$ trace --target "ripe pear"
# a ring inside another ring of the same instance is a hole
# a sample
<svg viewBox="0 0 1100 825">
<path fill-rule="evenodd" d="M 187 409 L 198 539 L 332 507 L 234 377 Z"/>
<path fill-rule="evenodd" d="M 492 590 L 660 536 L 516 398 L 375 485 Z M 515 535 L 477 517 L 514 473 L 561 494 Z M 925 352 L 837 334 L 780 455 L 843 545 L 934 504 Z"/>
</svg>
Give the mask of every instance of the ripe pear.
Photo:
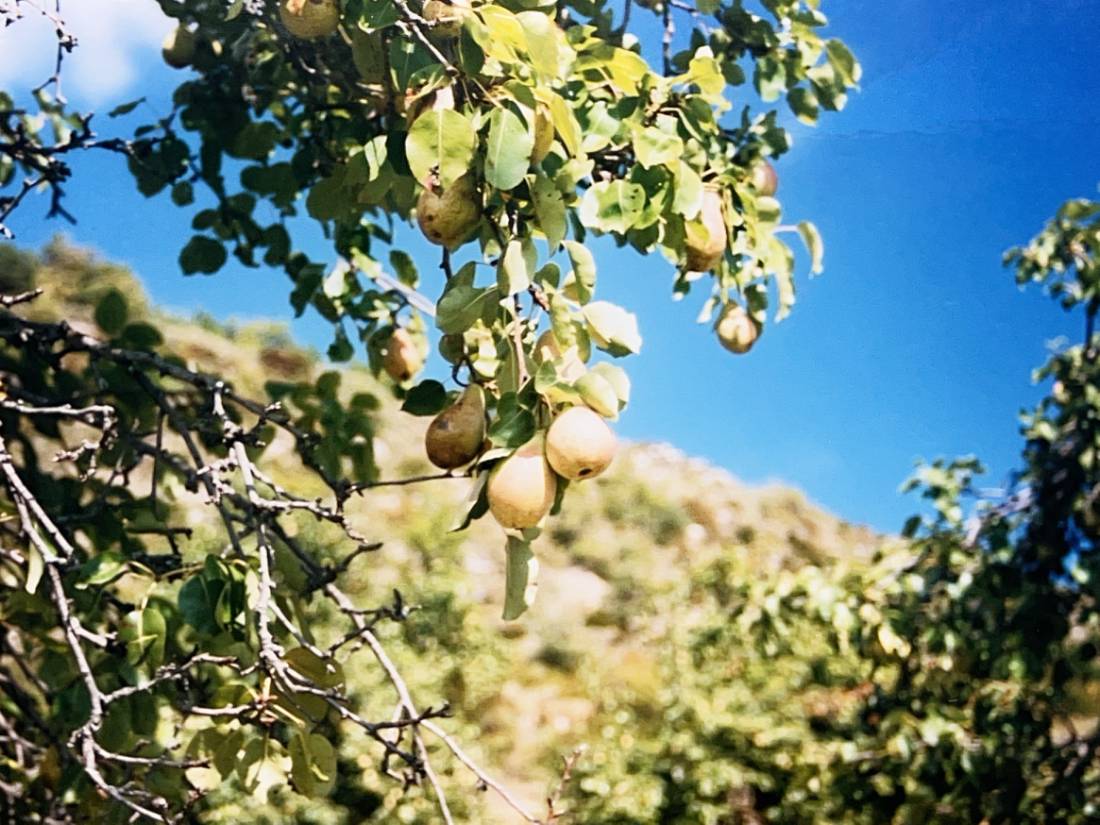
<svg viewBox="0 0 1100 825">
<path fill-rule="evenodd" d="M 611 464 L 616 451 L 616 438 L 602 417 L 587 407 L 575 405 L 562 413 L 552 422 L 546 437 L 546 455 L 549 463 L 556 473 L 571 480 L 591 478 L 600 474 Z"/>
<path fill-rule="evenodd" d="M 480 385 L 472 384 L 462 394 L 456 403 L 436 416 L 427 429 L 425 443 L 427 455 L 432 464 L 443 469 L 453 469 L 466 465 L 476 457 L 480 451 L 485 438 L 485 399 L 484 392 Z"/>
<path fill-rule="evenodd" d="M 490 512 L 502 527 L 509 529 L 524 529 L 536 526 L 549 511 L 553 504 L 556 493 L 556 479 L 544 455 L 543 437 L 536 437 L 491 470 L 487 485 L 487 493 Z"/>
<path fill-rule="evenodd" d="M 456 38 L 461 32 L 463 22 L 470 9 L 470 0 L 427 0 L 423 7 L 422 16 L 427 20 L 435 24 L 431 29 L 431 35 L 442 38 Z"/>
<path fill-rule="evenodd" d="M 699 218 L 705 229 L 705 233 L 703 237 L 689 233 L 685 241 L 686 253 L 686 266 L 689 271 L 703 272 L 711 269 L 719 263 L 727 247 L 728 237 L 725 219 L 723 215 L 721 194 L 716 189 L 708 188 L 704 190 L 702 207 Z"/>
<path fill-rule="evenodd" d="M 162 55 L 166 64 L 174 68 L 184 68 L 190 65 L 194 57 L 196 46 L 196 39 L 195 34 L 183 25 L 180 25 L 165 37 L 162 43 Z"/>
<path fill-rule="evenodd" d="M 340 10 L 337 0 L 282 0 L 279 7 L 280 21 L 293 36 L 305 39 L 324 37 L 336 31 L 340 20 Z"/>
<path fill-rule="evenodd" d="M 386 372 L 394 381 L 403 382 L 409 379 L 419 371 L 423 363 L 423 358 L 414 340 L 407 330 L 399 327 L 392 335 L 386 344 L 382 360 L 383 367 Z"/>
<path fill-rule="evenodd" d="M 755 320 L 741 307 L 735 304 L 730 304 L 723 312 L 716 323 L 715 328 L 720 342 L 725 349 L 737 354 L 744 354 L 750 350 L 760 335 L 760 328 Z"/>
<path fill-rule="evenodd" d="M 534 134 L 534 145 L 531 156 L 531 163 L 538 165 L 549 153 L 555 137 L 555 131 L 550 109 L 545 104 L 539 103 L 535 111 Z"/>
<path fill-rule="evenodd" d="M 762 160 L 752 168 L 751 183 L 759 195 L 771 197 L 774 196 L 778 188 L 778 176 L 774 167 L 767 160 Z"/>
<path fill-rule="evenodd" d="M 446 188 L 426 186 L 417 200 L 417 221 L 422 231 L 429 241 L 450 248 L 458 246 L 469 236 L 481 219 L 481 196 L 471 174 L 460 178 Z"/>
</svg>

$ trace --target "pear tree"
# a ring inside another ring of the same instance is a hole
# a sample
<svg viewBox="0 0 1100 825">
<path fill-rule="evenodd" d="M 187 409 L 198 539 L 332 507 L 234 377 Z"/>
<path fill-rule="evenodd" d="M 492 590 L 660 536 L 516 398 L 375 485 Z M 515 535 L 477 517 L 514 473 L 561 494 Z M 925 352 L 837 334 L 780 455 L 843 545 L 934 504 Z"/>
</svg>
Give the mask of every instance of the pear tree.
<svg viewBox="0 0 1100 825">
<path fill-rule="evenodd" d="M 297 794 L 323 797 L 340 782 L 328 734 L 339 724 L 355 725 L 374 743 L 390 774 L 432 788 L 443 821 L 455 821 L 424 741 L 432 737 L 527 822 L 544 822 L 483 771 L 441 725 L 444 709 L 418 705 L 373 630 L 378 622 L 404 620 L 403 604 L 357 607 L 339 585 L 353 559 L 378 547 L 345 510 L 350 500 L 385 486 L 446 478 L 471 487 L 461 527 L 488 515 L 500 524 L 507 559 L 503 614 L 513 620 L 530 606 L 538 530 L 569 502 L 568 486 L 599 475 L 615 456 L 614 421 L 630 401 L 630 380 L 619 360 L 640 351 L 643 337 L 632 312 L 599 296 L 598 238 L 632 250 L 666 271 L 674 298 L 702 291 L 701 323 L 714 321 L 722 346 L 743 353 L 795 304 L 796 255 L 786 237 L 799 235 L 812 273 L 821 271 L 822 241 L 812 223 L 784 224 L 775 165 L 792 146 L 784 117 L 813 125 L 823 111 L 840 110 L 860 78 L 860 66 L 842 41 L 827 36 L 820 0 L 560 0 L 231 0 L 153 0 L 177 23 L 162 52 L 179 77 L 168 112 L 143 123 L 141 100 L 119 105 L 108 116 L 139 120 L 131 136 L 99 137 L 91 114 L 73 110 L 60 92 L 64 58 L 77 45 L 58 10 L 18 0 L 0 7 L 3 24 L 46 13 L 58 33 L 58 74 L 29 94 L 0 92 L 0 230 L 10 237 L 40 191 L 48 195 L 50 215 L 64 217 L 73 154 L 98 148 L 122 156 L 139 192 L 183 209 L 192 234 L 178 253 L 183 275 L 210 276 L 232 264 L 283 272 L 293 313 L 316 312 L 332 325 L 331 363 L 366 361 L 410 414 L 430 417 L 425 453 L 443 473 L 421 479 L 380 479 L 373 452 L 373 398 L 343 393 L 337 369 L 308 382 L 268 381 L 265 397 L 249 397 L 173 353 L 154 324 L 132 319 L 125 295 L 108 291 L 96 307 L 97 334 L 34 317 L 34 292 L 3 296 L 4 393 L 0 448 L 5 490 L 4 586 L 19 591 L 17 633 L 31 671 L 20 677 L 19 726 L 31 754 L 17 780 L 34 812 L 66 821 L 178 821 L 230 775 L 258 794 L 286 778 Z M 392 685 L 399 706 L 391 719 L 365 719 L 344 687 L 347 650 L 366 646 Z M 218 537 L 199 559 L 181 551 L 180 510 L 160 494 L 177 488 L 203 497 Z M 265 448 L 283 438 L 325 494 L 298 494 L 273 482 L 261 469 Z M 348 545 L 342 558 L 320 557 L 290 525 L 300 515 L 339 529 Z M 304 619 L 315 599 L 346 621 L 346 635 L 321 642 Z M 421 273 L 405 246 L 413 227 L 439 255 L 439 273 Z M 303 252 L 304 236 L 319 229 L 328 243 L 322 260 Z M 426 363 L 447 365 L 450 385 L 421 375 Z M 151 497 L 134 485 L 153 478 Z"/>
</svg>

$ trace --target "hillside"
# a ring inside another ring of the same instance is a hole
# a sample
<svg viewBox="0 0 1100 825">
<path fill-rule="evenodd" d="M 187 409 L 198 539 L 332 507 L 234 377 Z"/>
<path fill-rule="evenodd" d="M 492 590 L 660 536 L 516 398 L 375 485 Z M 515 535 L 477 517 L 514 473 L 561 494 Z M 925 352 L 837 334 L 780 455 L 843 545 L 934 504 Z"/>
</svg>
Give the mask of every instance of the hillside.
<svg viewBox="0 0 1100 825">
<path fill-rule="evenodd" d="M 553 519 L 535 546 L 541 565 L 538 600 L 518 623 L 499 620 L 504 578 L 502 532 L 487 518 L 461 533 L 447 532 L 461 514 L 470 481 L 449 478 L 420 485 L 377 488 L 351 505 L 357 528 L 384 545 L 356 562 L 346 577 L 347 590 L 364 603 L 385 602 L 394 587 L 420 608 L 404 625 L 384 627 L 386 638 L 405 641 L 398 655 L 423 703 L 452 703 L 451 730 L 536 808 L 560 773 L 560 758 L 582 744 L 590 745 L 586 792 L 600 793 L 598 767 L 632 750 L 622 730 L 642 727 L 679 695 L 688 636 L 718 616 L 737 592 L 817 566 L 838 575 L 871 564 L 882 537 L 825 512 L 790 487 L 745 485 L 727 472 L 663 444 L 628 444 L 604 477 L 571 488 L 564 514 Z M 132 318 L 155 318 L 169 348 L 195 369 L 225 375 L 244 394 L 263 399 L 267 381 L 307 381 L 328 368 L 314 353 L 295 345 L 281 324 L 173 317 L 152 306 L 134 275 L 57 240 L 37 256 L 0 246 L 4 289 L 35 284 L 46 293 L 25 312 L 44 318 L 63 318 L 95 335 L 94 306 L 103 293 L 115 288 L 127 297 Z M 376 774 L 378 755 L 349 736 L 340 754 L 376 793 L 370 799 L 316 806 L 290 794 L 262 807 L 243 802 L 227 788 L 204 821 L 293 822 L 434 821 L 413 793 L 405 803 L 397 786 Z M 341 395 L 366 394 L 380 399 L 373 452 L 383 479 L 411 476 L 429 469 L 420 447 L 427 420 L 399 412 L 388 387 L 360 366 L 341 367 Z M 806 677 L 775 671 L 783 686 L 770 706 L 746 675 L 726 701 L 762 732 L 777 725 L 769 715 L 780 708 L 786 724 L 805 724 L 828 697 L 818 692 L 793 701 L 786 695 L 808 683 Z M 288 445 L 277 441 L 266 450 L 267 469 L 276 480 L 306 496 L 324 492 L 308 486 Z M 367 703 L 389 712 L 372 691 L 374 675 L 347 667 Z M 485 810 L 468 821 L 513 823 L 492 795 L 485 795 Z M 196 509 L 194 534 L 184 553 L 205 553 L 201 526 L 206 514 Z M 319 545 L 332 540 L 325 530 L 303 520 L 300 533 Z M 470 789 L 467 775 L 447 764 L 445 771 L 455 788 Z M 643 788 L 607 785 L 606 795 L 647 793 Z M 316 632 L 325 634 L 325 614 L 318 613 Z M 612 758 L 604 746 L 613 739 Z"/>
</svg>

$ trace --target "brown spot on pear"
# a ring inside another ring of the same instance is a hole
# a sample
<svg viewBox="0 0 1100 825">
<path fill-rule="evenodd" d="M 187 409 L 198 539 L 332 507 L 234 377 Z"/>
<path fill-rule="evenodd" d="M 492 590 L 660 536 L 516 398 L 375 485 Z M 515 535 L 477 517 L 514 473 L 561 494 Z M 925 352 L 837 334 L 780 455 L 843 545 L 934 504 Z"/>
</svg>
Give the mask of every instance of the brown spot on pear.
<svg viewBox="0 0 1100 825">
<path fill-rule="evenodd" d="M 397 329 L 391 336 L 386 344 L 382 359 L 382 364 L 385 371 L 394 381 L 401 382 L 407 381 L 419 371 L 423 364 L 423 359 L 419 349 L 409 332 L 404 329 Z"/>
<path fill-rule="evenodd" d="M 549 428 L 546 439 L 546 455 L 549 463 L 556 473 L 571 480 L 577 480 L 595 477 L 607 469 L 614 457 L 616 450 L 616 439 L 614 434 L 601 416 L 586 407 L 576 405 L 557 416 Z"/>
<path fill-rule="evenodd" d="M 312 39 L 326 36 L 336 32 L 340 18 L 340 9 L 336 0 L 282 0 L 279 7 L 279 16 L 282 23 L 293 36 L 304 39 Z"/>
<path fill-rule="evenodd" d="M 715 329 L 720 342 L 725 349 L 737 354 L 747 353 L 754 345 L 760 334 L 760 328 L 756 321 L 741 307 L 735 304 L 729 304 L 715 324 Z"/>
<path fill-rule="evenodd" d="M 474 383 L 464 391 L 455 404 L 443 411 L 433 419 L 426 432 L 425 441 L 427 455 L 432 464 L 443 469 L 453 469 L 466 465 L 480 453 L 485 436 L 485 398 L 483 389 Z"/>
<path fill-rule="evenodd" d="M 545 457 L 543 440 L 541 436 L 530 441 L 492 469 L 488 480 L 487 493 L 490 512 L 502 527 L 509 529 L 524 529 L 536 526 L 550 510 L 556 495 L 556 479 Z"/>
<path fill-rule="evenodd" d="M 555 137 L 555 131 L 550 110 L 545 104 L 539 103 L 535 110 L 534 133 L 534 146 L 531 156 L 531 162 L 538 165 L 549 153 Z"/>
<path fill-rule="evenodd" d="M 477 226 L 481 218 L 481 196 L 471 175 L 465 175 L 447 187 L 426 186 L 417 200 L 417 221 L 425 237 L 433 243 L 450 248 L 458 247 Z"/>
<path fill-rule="evenodd" d="M 196 35 L 183 25 L 179 25 L 165 37 L 162 43 L 162 55 L 166 64 L 174 68 L 184 68 L 190 65 L 194 58 L 196 46 Z"/>
<path fill-rule="evenodd" d="M 751 177 L 751 182 L 756 191 L 759 195 L 769 197 L 774 196 L 778 188 L 778 176 L 774 167 L 767 160 L 762 160 L 753 167 Z"/>
<path fill-rule="evenodd" d="M 461 32 L 463 22 L 470 10 L 470 0 L 427 0 L 424 5 L 422 14 L 425 19 L 434 24 L 431 29 L 431 33 L 434 37 L 450 39 L 457 37 Z"/>
<path fill-rule="evenodd" d="M 714 268 L 720 261 L 726 249 L 728 241 L 728 234 L 722 206 L 722 196 L 716 189 L 708 188 L 704 190 L 701 212 L 698 218 L 704 231 L 700 233 L 689 231 L 685 243 L 687 269 L 691 271 L 703 272 Z"/>
</svg>

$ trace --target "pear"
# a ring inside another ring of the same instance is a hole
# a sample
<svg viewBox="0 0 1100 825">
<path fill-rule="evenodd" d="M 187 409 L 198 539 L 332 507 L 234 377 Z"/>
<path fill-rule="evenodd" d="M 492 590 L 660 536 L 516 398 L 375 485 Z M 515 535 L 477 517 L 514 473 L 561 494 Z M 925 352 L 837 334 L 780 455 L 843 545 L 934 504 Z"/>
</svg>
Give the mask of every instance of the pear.
<svg viewBox="0 0 1100 825">
<path fill-rule="evenodd" d="M 756 321 L 741 307 L 735 304 L 729 304 L 716 322 L 715 329 L 720 342 L 725 349 L 737 354 L 744 354 L 750 350 L 760 335 L 760 328 Z"/>
<path fill-rule="evenodd" d="M 416 210 L 418 223 L 425 236 L 431 242 L 451 249 L 464 242 L 481 220 L 481 197 L 471 174 L 460 178 L 446 188 L 426 186 L 419 197 Z"/>
<path fill-rule="evenodd" d="M 392 335 L 386 344 L 382 359 L 382 364 L 385 371 L 394 381 L 403 382 L 409 379 L 419 371 L 423 363 L 423 358 L 414 340 L 407 330 L 399 327 Z"/>
<path fill-rule="evenodd" d="M 546 455 L 549 463 L 556 473 L 570 480 L 592 478 L 605 471 L 612 461 L 616 451 L 616 438 L 602 417 L 587 407 L 576 406 L 568 409 L 555 418 L 548 431 L 546 439 Z"/>
<path fill-rule="evenodd" d="M 464 19 L 470 11 L 470 0 L 428 0 L 424 3 L 422 15 L 425 19 L 434 24 L 430 31 L 433 36 L 450 39 L 460 35 Z"/>
<path fill-rule="evenodd" d="M 194 57 L 196 46 L 196 35 L 183 25 L 179 26 L 167 35 L 162 44 L 162 55 L 166 64 L 174 68 L 184 68 L 190 65 Z"/>
<path fill-rule="evenodd" d="M 686 253 L 686 266 L 689 271 L 703 272 L 711 269 L 719 263 L 726 249 L 728 240 L 727 228 L 723 214 L 721 194 L 716 189 L 708 188 L 704 190 L 702 206 L 699 219 L 705 230 L 702 236 L 689 232 L 685 241 Z"/>
<path fill-rule="evenodd" d="M 531 163 L 538 165 L 549 153 L 555 137 L 555 131 L 549 107 L 540 102 L 535 109 L 534 134 L 534 145 L 531 156 Z"/>
<path fill-rule="evenodd" d="M 491 470 L 487 485 L 487 493 L 490 512 L 502 527 L 509 529 L 524 529 L 536 526 L 551 509 L 556 495 L 556 479 L 544 455 L 543 437 L 537 436 Z"/>
<path fill-rule="evenodd" d="M 473 384 L 462 393 L 456 403 L 436 416 L 427 429 L 425 443 L 427 455 L 432 464 L 443 469 L 453 469 L 466 465 L 476 457 L 480 451 L 485 437 L 485 397 L 481 385 Z"/>
<path fill-rule="evenodd" d="M 752 168 L 751 182 L 757 193 L 762 196 L 774 196 L 778 188 L 778 176 L 774 167 L 767 160 L 762 160 Z"/>
<path fill-rule="evenodd" d="M 282 0 L 279 7 L 280 21 L 293 36 L 305 39 L 312 39 L 326 36 L 336 32 L 340 19 L 340 10 L 337 0 Z"/>
</svg>

